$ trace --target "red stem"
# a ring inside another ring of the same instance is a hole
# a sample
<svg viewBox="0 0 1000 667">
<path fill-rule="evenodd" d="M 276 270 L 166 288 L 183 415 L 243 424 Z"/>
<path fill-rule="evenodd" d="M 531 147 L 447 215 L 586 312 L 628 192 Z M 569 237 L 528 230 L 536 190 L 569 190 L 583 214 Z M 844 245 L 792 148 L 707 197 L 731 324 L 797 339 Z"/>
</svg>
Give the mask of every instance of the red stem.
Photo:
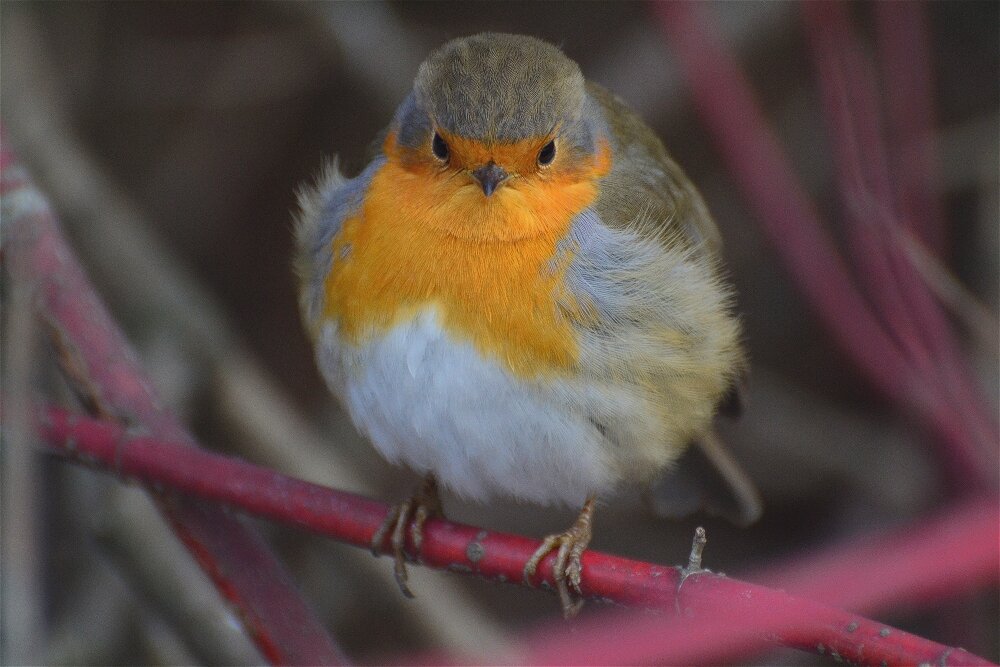
<svg viewBox="0 0 1000 667">
<path fill-rule="evenodd" d="M 886 101 L 892 169 L 896 176 L 897 200 L 903 223 L 914 230 L 925 245 L 941 257 L 947 256 L 946 240 L 940 184 L 935 157 L 933 91 L 930 56 L 931 50 L 926 3 L 913 2 L 882 2 L 873 4 L 879 60 Z"/>
<path fill-rule="evenodd" d="M 769 644 L 781 644 L 809 651 L 835 652 L 844 659 L 865 664 L 935 662 L 947 653 L 950 664 L 990 664 L 980 658 L 885 626 L 859 616 L 773 590 L 708 573 L 690 576 L 679 590 L 680 576 L 678 569 L 629 560 L 589 550 L 583 556 L 585 596 L 628 606 L 679 611 L 684 621 L 673 622 L 663 617 L 629 617 L 628 623 L 585 622 L 586 632 L 545 632 L 527 646 L 530 662 L 624 662 L 668 656 L 687 661 Z M 227 505 L 243 512 L 293 525 L 367 549 L 389 510 L 385 504 L 301 481 L 239 460 L 142 435 L 132 435 L 117 423 L 70 415 L 54 407 L 43 412 L 39 434 L 52 450 L 128 478 Z M 491 580 L 520 583 L 523 566 L 540 542 L 520 536 L 493 532 L 434 518 L 426 523 L 419 562 L 430 567 L 477 575 Z M 982 577 L 983 570 L 996 574 L 994 559 L 984 562 L 975 544 L 956 554 L 954 566 Z M 552 554 L 540 565 L 537 585 L 552 585 Z M 1000 520 L 997 512 L 981 518 L 984 524 Z"/>
<path fill-rule="evenodd" d="M 748 650 L 765 648 L 765 637 L 772 642 L 830 656 L 839 662 L 873 665 L 962 664 L 992 664 L 963 650 L 946 648 L 865 618 L 778 591 L 712 574 L 692 575 L 683 583 L 676 608 L 680 617 L 663 618 L 635 612 L 599 615 L 584 621 L 572 629 L 548 628 L 529 637 L 529 646 L 537 646 L 526 661 L 535 664 L 635 664 L 654 660 L 663 664 L 699 664 L 714 665 L 747 660 Z"/>
<path fill-rule="evenodd" d="M 829 125 L 831 151 L 835 159 L 838 183 L 860 279 L 874 302 L 876 311 L 904 351 L 920 365 L 929 362 L 929 352 L 902 296 L 899 283 L 886 250 L 878 212 L 879 206 L 891 205 L 886 199 L 888 181 L 884 178 L 877 136 L 878 111 L 874 91 L 862 81 L 864 64 L 860 54 L 854 52 L 845 44 L 850 30 L 843 6 L 832 2 L 817 2 L 801 9 L 810 41 L 826 119 Z"/>
<path fill-rule="evenodd" d="M 926 378 L 914 368 L 879 322 L 856 287 L 816 211 L 794 174 L 735 60 L 713 32 L 703 4 L 687 2 L 658 2 L 653 7 L 685 72 L 702 119 L 715 138 L 718 149 L 751 207 L 756 211 L 759 223 L 805 296 L 844 353 L 855 362 L 876 387 L 903 408 L 914 411 L 938 435 L 943 456 L 953 462 L 951 469 L 969 471 L 972 480 L 992 479 L 993 466 L 982 464 L 981 453 L 961 444 L 967 442 L 966 428 L 937 388 L 930 387 Z"/>
<path fill-rule="evenodd" d="M 1000 517 L 995 497 L 979 498 L 961 502 L 920 523 L 888 533 L 857 538 L 843 545 L 826 547 L 812 555 L 800 555 L 754 576 L 754 579 L 797 595 L 835 606 L 861 612 L 876 609 L 890 599 L 896 607 L 919 606 L 980 589 L 997 581 L 1000 558 Z M 967 558 L 978 560 L 982 566 L 966 569 Z M 879 566 L 887 560 L 892 567 Z"/>
<path fill-rule="evenodd" d="M 94 291 L 59 230 L 50 207 L 16 159 L 4 134 L 0 151 L 0 193 L 4 202 L 4 252 L 20 273 L 12 276 L 34 292 L 34 303 L 52 329 L 65 364 L 99 411 L 142 426 L 146 432 L 191 446 L 195 443 L 171 414 L 163 409 L 125 338 Z M 342 654 L 302 599 L 288 575 L 258 534 L 218 508 L 187 497 L 172 498 L 153 494 L 161 510 L 224 597 L 234 606 L 264 657 L 277 664 L 342 664 Z"/>
<path fill-rule="evenodd" d="M 893 228 L 900 224 L 894 210 L 891 181 L 879 124 L 879 111 L 875 82 L 850 23 L 846 7 L 841 2 L 813 2 L 800 6 L 812 47 L 825 113 L 831 129 L 831 144 L 852 239 L 866 285 L 887 325 L 924 379 L 924 388 L 934 393 L 939 418 L 950 424 L 946 451 L 952 482 L 967 487 L 970 480 L 992 484 L 996 465 L 995 445 L 999 437 L 975 390 L 967 364 L 963 360 L 941 310 L 899 244 Z"/>
</svg>

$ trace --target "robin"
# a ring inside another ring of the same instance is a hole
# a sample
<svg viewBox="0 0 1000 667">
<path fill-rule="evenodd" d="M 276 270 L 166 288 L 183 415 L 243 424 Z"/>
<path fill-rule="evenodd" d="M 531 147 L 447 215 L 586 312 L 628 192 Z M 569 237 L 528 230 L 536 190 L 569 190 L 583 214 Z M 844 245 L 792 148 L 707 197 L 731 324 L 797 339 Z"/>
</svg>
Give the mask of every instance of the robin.
<svg viewBox="0 0 1000 667">
<path fill-rule="evenodd" d="M 388 461 L 402 463 L 427 476 L 420 493 L 394 510 L 372 542 L 376 551 L 391 534 L 397 580 L 407 595 L 404 547 L 408 525 L 419 553 L 425 518 L 440 512 L 437 483 L 465 498 L 483 502 L 502 496 L 538 504 L 583 507 L 577 520 L 567 532 L 548 537 L 523 569 L 528 582 L 547 553 L 557 551 L 553 576 L 567 617 L 579 608 L 582 554 L 590 540 L 595 501 L 622 485 L 650 484 L 665 471 L 690 486 L 677 465 L 685 450 L 697 449 L 740 500 L 742 519 L 752 519 L 758 510 L 751 486 L 711 433 L 717 407 L 730 401 L 746 365 L 731 290 L 720 268 L 720 237 L 702 198 L 651 130 L 615 96 L 584 78 L 578 66 L 553 45 L 532 37 L 489 33 L 449 41 L 426 59 L 367 167 L 352 180 L 341 175 L 335 163 L 299 195 L 297 269 L 301 282 L 300 305 L 322 374 L 358 429 Z"/>
</svg>

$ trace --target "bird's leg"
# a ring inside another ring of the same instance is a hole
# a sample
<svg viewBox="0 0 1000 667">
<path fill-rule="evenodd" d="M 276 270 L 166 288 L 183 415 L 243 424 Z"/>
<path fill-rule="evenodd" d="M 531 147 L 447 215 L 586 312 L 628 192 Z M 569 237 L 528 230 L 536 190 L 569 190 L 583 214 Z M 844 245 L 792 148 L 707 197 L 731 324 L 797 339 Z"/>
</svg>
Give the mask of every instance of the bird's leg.
<svg viewBox="0 0 1000 667">
<path fill-rule="evenodd" d="M 535 574 L 542 559 L 552 551 L 558 549 L 553 569 L 553 575 L 565 618 L 573 618 L 583 606 L 583 599 L 573 600 L 569 587 L 575 591 L 577 595 L 583 595 L 580 587 L 582 570 L 581 557 L 592 537 L 592 517 L 596 498 L 592 495 L 586 501 L 574 525 L 564 533 L 547 536 L 526 564 L 523 573 L 525 583 L 530 585 L 530 580 Z"/>
<path fill-rule="evenodd" d="M 391 534 L 391 546 L 395 561 L 394 574 L 401 591 L 408 598 L 414 597 L 407 584 L 408 578 L 405 563 L 406 530 L 412 519 L 413 523 L 410 532 L 415 551 L 419 556 L 423 541 L 423 526 L 428 518 L 443 516 L 443 511 L 435 478 L 429 474 L 425 478 L 418 492 L 409 499 L 393 507 L 387 515 L 382 524 L 373 536 L 371 545 L 372 553 L 378 557 L 386 537 Z"/>
</svg>

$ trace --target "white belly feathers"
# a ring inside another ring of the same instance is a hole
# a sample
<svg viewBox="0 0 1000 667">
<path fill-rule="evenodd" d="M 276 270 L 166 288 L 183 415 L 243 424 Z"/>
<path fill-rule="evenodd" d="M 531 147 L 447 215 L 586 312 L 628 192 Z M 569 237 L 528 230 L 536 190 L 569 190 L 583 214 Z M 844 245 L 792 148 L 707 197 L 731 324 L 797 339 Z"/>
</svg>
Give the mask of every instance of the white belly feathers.
<svg viewBox="0 0 1000 667">
<path fill-rule="evenodd" d="M 434 312 L 428 309 L 412 321 L 395 327 L 381 339 L 358 348 L 337 342 L 335 326 L 324 324 L 319 348 L 320 368 L 329 369 L 326 380 L 334 387 L 356 426 L 388 460 L 408 465 L 421 473 L 434 472 L 439 482 L 463 497 L 483 501 L 494 496 L 508 496 L 544 504 L 562 503 L 578 507 L 589 494 L 609 491 L 617 478 L 604 437 L 587 416 L 587 398 L 568 388 L 540 393 L 527 382 L 512 378 L 491 360 L 485 359 L 470 345 L 452 340 L 438 326 Z"/>
</svg>

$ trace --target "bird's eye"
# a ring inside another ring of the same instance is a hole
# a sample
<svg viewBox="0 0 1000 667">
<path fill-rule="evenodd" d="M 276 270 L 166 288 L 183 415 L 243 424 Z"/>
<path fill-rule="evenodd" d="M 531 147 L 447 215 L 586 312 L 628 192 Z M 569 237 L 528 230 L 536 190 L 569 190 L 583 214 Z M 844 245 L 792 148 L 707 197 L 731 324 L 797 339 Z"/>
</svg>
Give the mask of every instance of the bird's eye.
<svg viewBox="0 0 1000 667">
<path fill-rule="evenodd" d="M 441 136 L 435 131 L 432 141 L 432 151 L 435 157 L 442 161 L 446 161 L 449 157 L 449 149 L 447 144 Z"/>
<path fill-rule="evenodd" d="M 538 154 L 537 161 L 540 166 L 548 166 L 553 162 L 556 152 L 555 140 L 552 140 L 542 147 Z"/>
</svg>

